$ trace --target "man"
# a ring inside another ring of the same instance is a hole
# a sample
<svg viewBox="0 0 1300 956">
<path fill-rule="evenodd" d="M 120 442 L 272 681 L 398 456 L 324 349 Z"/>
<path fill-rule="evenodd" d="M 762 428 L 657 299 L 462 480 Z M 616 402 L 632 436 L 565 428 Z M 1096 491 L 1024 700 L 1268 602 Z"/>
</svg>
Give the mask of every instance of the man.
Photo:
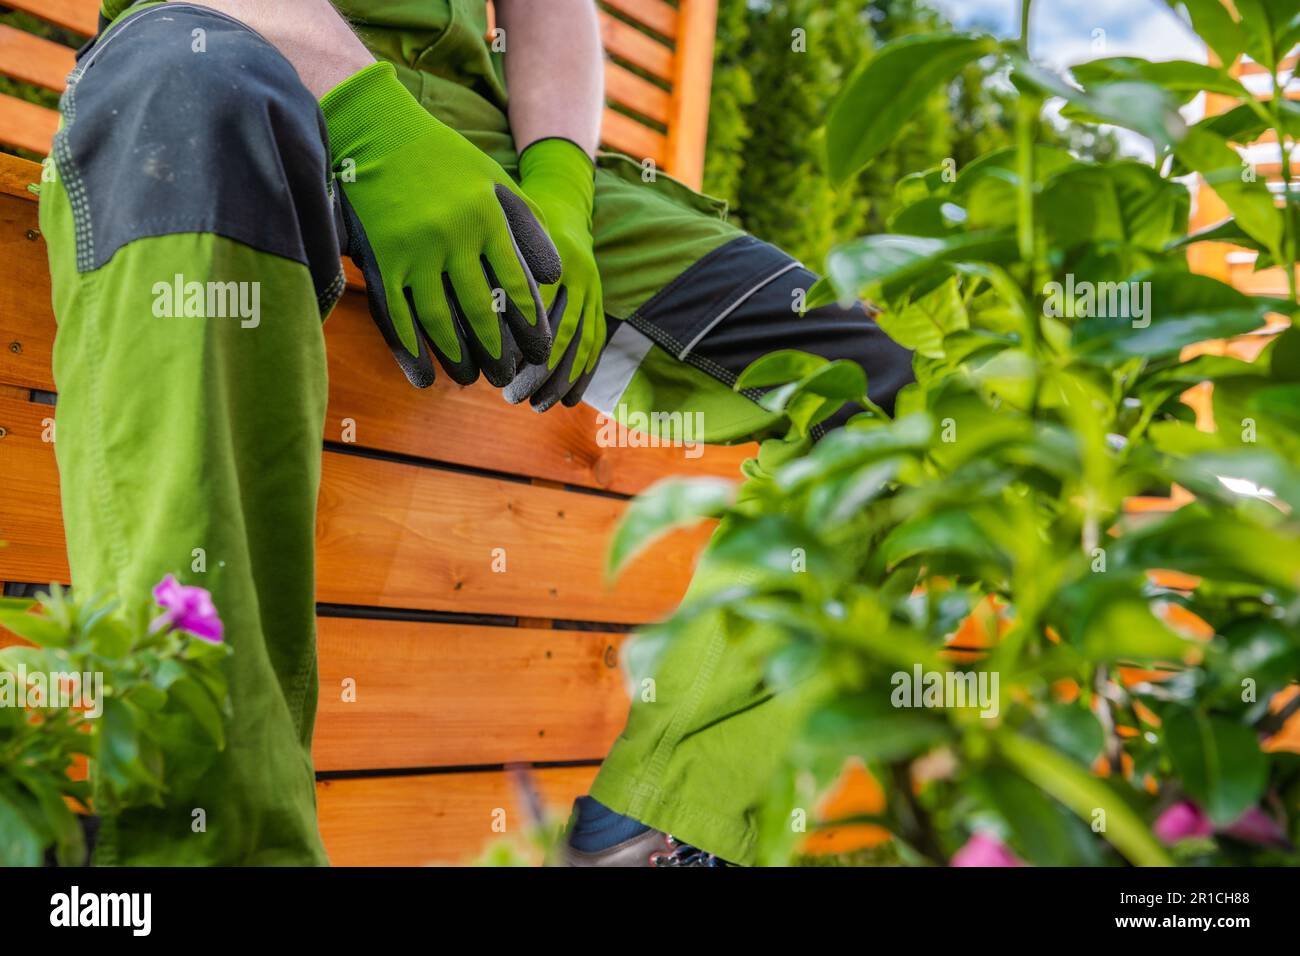
<svg viewBox="0 0 1300 956">
<path fill-rule="evenodd" d="M 198 552 L 221 558 L 204 576 L 231 635 L 234 711 L 227 749 L 184 800 L 103 820 L 96 863 L 325 863 L 316 829 L 310 745 L 316 698 L 313 531 L 326 391 L 322 321 L 341 292 L 340 249 L 364 271 L 374 320 L 411 384 L 426 387 L 440 371 L 461 383 L 483 376 L 538 410 L 583 399 L 605 413 L 699 411 L 713 443 L 781 435 L 783 420 L 731 387 L 741 369 L 772 349 L 795 348 L 863 364 L 874 401 L 886 408 L 911 376 L 909 355 L 886 338 L 861 307 L 826 307 L 799 317 L 791 304 L 816 278 L 789 256 L 727 224 L 720 205 L 661 174 L 646 182 L 637 159 L 597 153 L 602 100 L 600 39 L 592 0 L 496 0 L 505 56 L 488 48 L 484 0 L 346 0 L 337 6 L 356 23 L 364 44 L 326 0 L 105 1 L 100 36 L 80 54 L 62 102 L 52 178 L 40 196 L 59 326 L 54 361 L 60 396 L 58 455 L 73 584 L 133 596 Z M 580 865 L 750 861 L 754 806 L 799 708 L 796 695 L 771 696 L 756 665 L 729 649 L 724 619 L 704 617 L 656 670 L 656 702 L 637 705 L 570 829 L 567 862 Z M 152 289 L 179 276 L 204 283 L 258 283 L 261 319 L 250 329 L 228 319 L 160 316 Z M 854 410 L 846 407 L 821 428 L 840 425 Z"/>
</svg>

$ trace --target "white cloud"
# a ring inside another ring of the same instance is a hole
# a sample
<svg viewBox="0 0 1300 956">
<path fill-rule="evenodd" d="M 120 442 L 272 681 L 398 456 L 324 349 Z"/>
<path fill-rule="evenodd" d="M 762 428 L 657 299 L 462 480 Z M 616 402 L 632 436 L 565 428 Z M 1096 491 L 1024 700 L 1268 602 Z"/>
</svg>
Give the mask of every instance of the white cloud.
<svg viewBox="0 0 1300 956">
<path fill-rule="evenodd" d="M 1138 56 L 1153 60 L 1185 59 L 1204 62 L 1206 49 L 1196 36 L 1162 0 L 1040 0 L 1034 6 L 1029 52 L 1041 63 L 1061 70 L 1099 57 Z M 1019 30 L 1019 0 L 929 0 L 961 28 L 987 30 L 1001 36 L 1012 36 Z M 1154 150 L 1147 139 L 1125 130 L 1115 130 L 1124 152 L 1150 160 Z M 1200 115 L 1195 108 L 1186 113 L 1190 121 Z"/>
</svg>

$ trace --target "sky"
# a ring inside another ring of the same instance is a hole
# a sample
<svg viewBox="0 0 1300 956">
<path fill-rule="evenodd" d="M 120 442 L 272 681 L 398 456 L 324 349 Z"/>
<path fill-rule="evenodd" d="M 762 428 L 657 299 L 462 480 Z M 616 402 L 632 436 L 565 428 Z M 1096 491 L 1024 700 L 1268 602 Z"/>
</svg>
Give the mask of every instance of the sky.
<svg viewBox="0 0 1300 956">
<path fill-rule="evenodd" d="M 1163 0 L 1035 0 L 1029 47 L 1034 59 L 1059 69 L 1100 57 L 1133 55 L 1155 60 L 1184 59 L 1205 62 L 1205 47 Z M 1019 30 L 1019 0 L 928 0 L 961 28 L 986 30 L 1001 36 L 1014 36 Z M 1149 160 L 1154 152 L 1149 141 L 1131 131 L 1114 129 L 1123 152 Z M 1200 97 L 1183 110 L 1189 121 L 1198 118 L 1202 108 Z"/>
<path fill-rule="evenodd" d="M 1203 46 L 1163 0 L 1037 0 L 1034 5 L 1030 42 L 1032 55 L 1041 62 L 1061 67 L 1102 56 L 1140 55 L 1150 59 L 1205 59 Z M 982 28 L 1003 36 L 1011 36 L 1018 30 L 1019 0 L 928 0 L 943 11 L 958 25 L 967 28 Z"/>
</svg>

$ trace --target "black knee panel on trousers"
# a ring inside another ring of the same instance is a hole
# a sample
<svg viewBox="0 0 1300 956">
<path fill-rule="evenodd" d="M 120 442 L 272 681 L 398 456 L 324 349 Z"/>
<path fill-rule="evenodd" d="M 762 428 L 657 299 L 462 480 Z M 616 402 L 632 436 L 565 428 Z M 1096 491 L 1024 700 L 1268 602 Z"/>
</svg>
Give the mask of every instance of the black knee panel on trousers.
<svg viewBox="0 0 1300 956">
<path fill-rule="evenodd" d="M 317 102 L 283 54 L 240 22 L 208 8 L 173 2 L 128 16 L 82 51 L 60 104 L 65 125 L 55 138 L 53 156 L 73 207 L 77 226 L 77 266 L 83 272 L 101 267 L 121 247 L 136 239 L 188 232 L 212 233 L 309 266 L 319 298 L 332 300 L 342 288 L 326 129 Z"/>
<path fill-rule="evenodd" d="M 818 277 L 778 248 L 746 234 L 724 244 L 695 263 L 640 308 L 630 320 L 636 329 L 673 354 L 731 386 L 746 367 L 767 353 L 793 348 L 829 359 L 850 359 L 862 366 L 868 376 L 868 393 L 871 400 L 891 414 L 898 391 L 914 380 L 911 352 L 888 337 L 860 302 L 846 307 L 835 303 L 800 314 L 797 307 Z M 814 429 L 814 438 L 840 425 L 862 409 L 847 405 Z M 750 397 L 759 398 L 766 389 L 758 389 Z"/>
</svg>

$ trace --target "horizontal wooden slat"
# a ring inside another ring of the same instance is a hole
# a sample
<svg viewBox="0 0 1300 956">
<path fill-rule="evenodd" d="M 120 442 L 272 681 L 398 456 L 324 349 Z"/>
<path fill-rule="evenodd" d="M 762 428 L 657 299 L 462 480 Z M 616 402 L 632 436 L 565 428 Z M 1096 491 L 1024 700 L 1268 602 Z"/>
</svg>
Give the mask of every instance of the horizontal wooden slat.
<svg viewBox="0 0 1300 956">
<path fill-rule="evenodd" d="M 604 5 L 645 26 L 663 36 L 671 39 L 677 37 L 678 27 L 678 17 L 676 9 L 662 0 L 602 0 Z"/>
<path fill-rule="evenodd" d="M 1276 267 L 1255 272 L 1253 264 L 1234 263 L 1229 266 L 1231 284 L 1240 291 L 1259 295 L 1279 295 L 1284 296 L 1288 294 L 1286 274 L 1281 268 Z"/>
<path fill-rule="evenodd" d="M 625 722 L 628 703 L 617 658 L 623 634 L 352 619 L 322 618 L 318 621 L 320 696 L 314 746 L 315 767 L 321 771 L 502 764 L 523 761 L 593 760 L 603 757 Z"/>
<path fill-rule="evenodd" d="M 74 51 L 62 45 L 0 23 L 0 73 L 18 80 L 58 92 L 64 90 L 66 78 L 75 65 Z"/>
<path fill-rule="evenodd" d="M 498 390 L 484 381 L 462 389 L 442 375 L 424 392 L 408 385 L 372 324 L 361 293 L 349 292 L 325 324 L 330 376 L 330 398 L 326 431 L 327 440 L 340 440 L 345 418 L 355 422 L 355 441 L 360 446 L 624 493 L 636 493 L 667 474 L 709 474 L 735 478 L 742 460 L 754 452 L 754 445 L 703 448 L 699 458 L 687 460 L 681 448 L 600 447 L 598 414 L 586 404 L 571 408 L 556 405 L 541 416 L 526 406 L 507 406 Z"/>
<path fill-rule="evenodd" d="M 673 49 L 602 11 L 599 16 L 602 40 L 605 51 L 662 79 L 668 80 L 672 78 Z"/>
<path fill-rule="evenodd" d="M 660 123 L 667 123 L 672 98 L 668 91 L 625 69 L 612 61 L 606 60 L 604 69 L 605 79 L 605 92 L 607 100 L 618 103 Z"/>
<path fill-rule="evenodd" d="M 603 113 L 601 135 L 603 145 L 615 151 L 624 153 L 639 161 L 651 159 L 659 169 L 671 172 L 666 168 L 667 142 L 663 135 L 629 117 L 606 107 Z"/>
<path fill-rule="evenodd" d="M 320 830 L 332 863 L 336 866 L 415 866 L 472 862 L 490 845 L 505 839 L 527 851 L 528 816 L 513 777 L 504 771 L 330 780 L 317 783 Z M 539 769 L 529 773 L 549 813 L 566 816 L 574 798 L 587 792 L 597 769 L 593 767 Z M 493 828 L 498 821 L 504 821 L 504 833 Z"/>
<path fill-rule="evenodd" d="M 91 36 L 98 30 L 99 0 L 5 0 L 4 6 L 31 14 L 40 20 L 73 30 L 87 36 Z"/>
<path fill-rule="evenodd" d="M 631 494 L 668 474 L 710 474 L 733 478 L 753 446 L 706 447 L 699 458 L 687 460 L 680 448 L 602 447 L 596 442 L 600 429 L 595 411 L 588 407 L 556 407 L 539 416 L 526 406 L 510 407 L 486 381 L 463 389 L 442 376 L 424 392 L 408 386 L 370 320 L 363 295 L 349 291 L 326 323 L 327 352 L 330 364 L 330 398 L 325 438 L 336 442 L 352 436 L 358 446 Z M 0 286 L 0 383 L 53 391 L 50 362 L 55 325 L 50 306 L 50 289 L 44 241 L 36 235 L 36 210 L 24 182 L 39 179 L 39 167 L 29 162 L 0 163 L 0 194 L 11 180 L 10 195 L 0 195 L 0 254 L 7 268 Z M 351 420 L 351 433 L 345 437 L 345 423 Z"/>
<path fill-rule="evenodd" d="M 0 144 L 28 150 L 43 155 L 49 152 L 58 124 L 58 112 L 5 94 L 0 94 Z"/>
<path fill-rule="evenodd" d="M 1243 60 L 1236 64 L 1232 71 L 1234 76 L 1271 75 L 1267 68 L 1261 64 L 1254 61 L 1247 61 Z M 1284 71 L 1295 69 L 1297 58 L 1293 55 L 1284 58 L 1280 65 Z"/>
<path fill-rule="evenodd" d="M 604 556 L 609 537 L 627 505 L 622 500 L 351 455 L 326 452 L 317 515 L 317 598 L 328 603 L 629 623 L 652 621 L 670 612 L 683 593 L 706 528 L 675 534 L 651 549 L 610 587 L 604 579 Z M 0 398 L 0 426 L 7 430 L 0 442 L 0 527 L 0 581 L 68 582 L 53 446 L 42 440 L 42 419 L 51 416 L 52 407 Z M 506 572 L 494 571 L 494 549 L 504 549 Z"/>
<path fill-rule="evenodd" d="M 482 613 L 632 623 L 658 619 L 670 611 L 683 593 L 702 534 L 695 531 L 656 548 L 622 576 L 612 591 L 604 582 L 603 556 L 610 536 L 626 506 L 619 500 L 327 452 L 318 513 L 318 593 L 322 601 Z M 508 573 L 493 572 L 493 550 L 506 549 Z"/>
</svg>

